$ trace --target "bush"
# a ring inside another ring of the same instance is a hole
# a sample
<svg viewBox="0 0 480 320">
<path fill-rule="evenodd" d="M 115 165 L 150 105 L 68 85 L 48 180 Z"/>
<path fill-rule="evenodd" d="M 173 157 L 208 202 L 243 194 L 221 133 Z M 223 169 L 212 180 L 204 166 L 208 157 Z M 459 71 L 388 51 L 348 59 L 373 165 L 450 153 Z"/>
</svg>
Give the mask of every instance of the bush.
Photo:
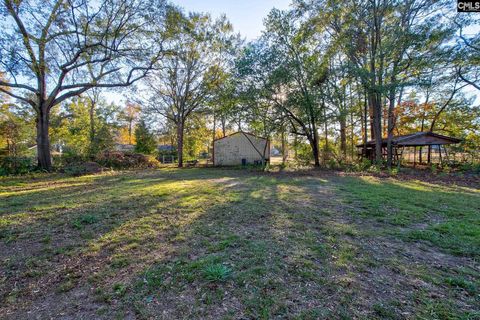
<svg viewBox="0 0 480 320">
<path fill-rule="evenodd" d="M 349 165 L 346 165 L 344 169 L 348 172 L 362 172 L 369 171 L 369 170 L 372 166 L 372 164 L 370 160 L 365 158 L 363 158 L 359 161 L 357 161 Z"/>
<path fill-rule="evenodd" d="M 157 168 L 160 166 L 160 162 L 154 158 L 155 157 L 142 154 L 126 152 L 110 151 L 99 154 L 96 158 L 96 161 L 103 166 L 115 169 L 138 169 Z"/>
<path fill-rule="evenodd" d="M 56 155 L 52 156 L 52 161 L 55 168 L 64 168 L 67 166 L 71 165 L 80 164 L 88 161 L 89 159 L 85 156 L 80 155 L 66 152 L 60 155 Z"/>
<path fill-rule="evenodd" d="M 313 160 L 314 160 L 312 150 L 309 144 L 304 143 L 300 143 L 296 148 L 297 148 L 297 152 L 295 160 L 297 161 L 299 165 L 304 166 L 310 166 Z"/>
<path fill-rule="evenodd" d="M 36 170 L 35 159 L 28 157 L 4 157 L 0 159 L 0 175 L 21 174 L 25 174 Z"/>
<path fill-rule="evenodd" d="M 460 166 L 459 170 L 463 172 L 480 173 L 480 163 L 462 163 Z"/>
<path fill-rule="evenodd" d="M 103 172 L 103 168 L 98 163 L 94 162 L 85 162 L 83 163 L 73 163 L 66 165 L 63 169 L 64 172 L 70 175 L 74 176 L 78 176 L 90 174 L 94 174 L 98 173 Z"/>
</svg>

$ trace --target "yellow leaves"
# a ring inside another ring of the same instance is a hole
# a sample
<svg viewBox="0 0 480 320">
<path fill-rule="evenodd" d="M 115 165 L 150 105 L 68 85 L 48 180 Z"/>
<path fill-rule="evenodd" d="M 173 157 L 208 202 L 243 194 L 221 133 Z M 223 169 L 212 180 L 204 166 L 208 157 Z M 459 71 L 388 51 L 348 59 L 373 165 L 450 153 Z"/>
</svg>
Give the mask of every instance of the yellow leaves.
<svg viewBox="0 0 480 320">
<path fill-rule="evenodd" d="M 132 131 L 132 134 L 130 134 L 128 127 L 123 127 L 118 130 L 117 140 L 118 143 L 123 144 L 136 144 L 135 136 Z"/>
</svg>

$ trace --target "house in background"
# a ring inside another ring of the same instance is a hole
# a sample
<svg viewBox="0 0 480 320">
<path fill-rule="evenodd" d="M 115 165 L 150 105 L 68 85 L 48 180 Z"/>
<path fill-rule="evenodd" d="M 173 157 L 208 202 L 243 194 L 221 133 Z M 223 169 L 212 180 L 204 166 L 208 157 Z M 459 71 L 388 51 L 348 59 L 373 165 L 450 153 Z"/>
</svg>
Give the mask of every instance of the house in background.
<svg viewBox="0 0 480 320">
<path fill-rule="evenodd" d="M 175 154 L 176 152 L 176 147 L 172 145 L 158 145 L 157 147 L 159 154 Z"/>
<path fill-rule="evenodd" d="M 135 145 L 131 144 L 126 144 L 116 143 L 114 147 L 115 151 L 126 152 L 134 152 L 135 148 Z"/>
<path fill-rule="evenodd" d="M 215 166 L 229 166 L 253 164 L 261 164 L 270 160 L 270 143 L 268 139 L 256 136 L 252 134 L 243 132 L 237 132 L 214 141 L 213 152 L 213 162 Z"/>
</svg>

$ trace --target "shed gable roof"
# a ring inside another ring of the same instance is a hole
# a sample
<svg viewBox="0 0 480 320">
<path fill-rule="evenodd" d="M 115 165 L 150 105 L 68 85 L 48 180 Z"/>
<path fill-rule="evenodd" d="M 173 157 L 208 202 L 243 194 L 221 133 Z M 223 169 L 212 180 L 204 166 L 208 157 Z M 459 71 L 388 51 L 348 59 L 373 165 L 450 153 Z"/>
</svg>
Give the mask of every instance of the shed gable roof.
<svg viewBox="0 0 480 320">
<path fill-rule="evenodd" d="M 257 135 L 251 133 L 240 131 L 238 131 L 231 134 L 227 135 L 224 137 L 218 138 L 214 140 L 214 142 L 217 141 L 234 136 L 234 135 L 241 134 L 248 135 L 258 139 L 267 140 L 269 140 L 266 138 L 257 136 Z"/>
</svg>

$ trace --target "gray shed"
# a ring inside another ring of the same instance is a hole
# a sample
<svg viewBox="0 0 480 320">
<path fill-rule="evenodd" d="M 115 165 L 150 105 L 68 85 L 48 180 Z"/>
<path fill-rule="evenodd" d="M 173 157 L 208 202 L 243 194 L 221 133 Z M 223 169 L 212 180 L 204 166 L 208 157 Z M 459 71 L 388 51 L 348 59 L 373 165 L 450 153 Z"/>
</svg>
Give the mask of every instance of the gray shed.
<svg viewBox="0 0 480 320">
<path fill-rule="evenodd" d="M 213 160 L 215 166 L 230 166 L 252 164 L 261 164 L 263 160 L 269 161 L 270 155 L 270 143 L 268 139 L 256 136 L 250 133 L 242 132 L 237 132 L 214 141 Z"/>
</svg>

